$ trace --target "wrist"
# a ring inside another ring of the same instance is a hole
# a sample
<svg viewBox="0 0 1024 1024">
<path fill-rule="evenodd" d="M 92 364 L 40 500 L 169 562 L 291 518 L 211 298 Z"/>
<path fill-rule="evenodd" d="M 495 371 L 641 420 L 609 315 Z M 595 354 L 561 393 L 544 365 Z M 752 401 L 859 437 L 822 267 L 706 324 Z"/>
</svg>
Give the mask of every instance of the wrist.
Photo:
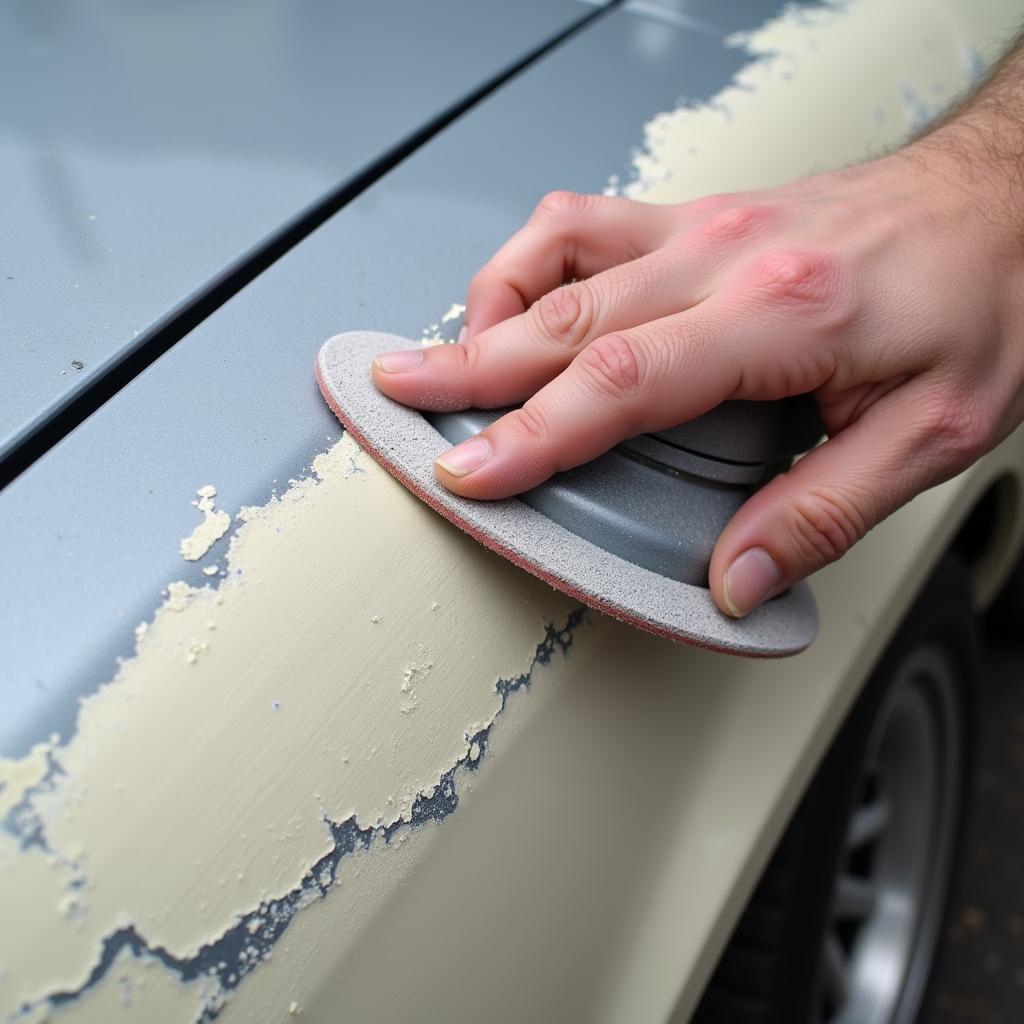
<svg viewBox="0 0 1024 1024">
<path fill-rule="evenodd" d="M 959 258 L 986 263 L 992 273 L 1009 276 L 1017 291 L 1024 283 L 1024 165 L 1024 125 L 998 124 L 996 115 L 987 117 L 968 111 L 904 147 L 894 155 L 903 159 L 905 170 L 919 179 L 916 190 L 929 214 L 950 227 L 946 244 L 957 245 Z"/>
</svg>

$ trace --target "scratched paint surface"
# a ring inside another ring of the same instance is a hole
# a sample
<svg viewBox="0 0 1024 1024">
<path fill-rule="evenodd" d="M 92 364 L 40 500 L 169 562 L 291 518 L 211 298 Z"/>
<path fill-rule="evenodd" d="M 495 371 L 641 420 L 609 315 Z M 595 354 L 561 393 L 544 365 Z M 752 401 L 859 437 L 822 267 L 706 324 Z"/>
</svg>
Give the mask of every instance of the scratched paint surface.
<svg viewBox="0 0 1024 1024">
<path fill-rule="evenodd" d="M 560 657 L 578 617 L 564 598 L 479 550 L 404 491 L 346 438 L 314 462 L 313 473 L 263 508 L 243 510 L 222 583 L 200 589 L 172 583 L 165 603 L 138 635 L 138 649 L 112 682 L 83 703 L 74 736 L 32 756 L 20 777 L 8 772 L 6 830 L 0 834 L 0 874 L 5 912 L 22 927 L 0 930 L 5 1011 L 58 1009 L 124 967 L 126 953 L 156 960 L 180 979 L 187 1020 L 212 1011 L 273 946 L 302 906 L 328 892 L 345 857 L 357 850 L 382 849 L 427 822 L 438 822 L 456 806 L 459 772 L 473 771 L 486 753 L 492 722 L 538 664 Z M 237 723 L 226 741 L 223 722 Z"/>
<path fill-rule="evenodd" d="M 0 906 L 19 927 L 0 929 L 0 1009 L 9 1020 L 109 1020 L 122 1011 L 136 1019 L 189 1020 L 245 1014 L 271 993 L 289 992 L 282 1010 L 302 1011 L 301 993 L 289 988 L 303 966 L 288 938 L 302 922 L 304 957 L 315 956 L 316 918 L 329 914 L 331 954 L 356 941 L 373 907 L 408 876 L 502 735 L 504 708 L 572 671 L 571 644 L 588 642 L 574 606 L 449 528 L 344 440 L 315 462 L 311 475 L 262 508 L 242 510 L 223 579 L 200 590 L 172 583 L 162 608 L 138 631 L 137 653 L 81 708 L 75 733 L 38 746 L 21 761 L 0 762 Z M 981 67 L 980 41 L 999 36 L 1012 5 L 865 1 L 787 14 L 741 41 L 753 58 L 734 84 L 712 100 L 656 116 L 647 126 L 629 195 L 659 202 L 771 183 L 808 170 L 824 153 L 833 165 L 894 142 L 947 102 Z M 836 87 L 832 70 L 854 52 L 872 56 L 857 89 Z M 777 145 L 793 138 L 794 119 L 804 125 L 798 145 Z"/>
</svg>

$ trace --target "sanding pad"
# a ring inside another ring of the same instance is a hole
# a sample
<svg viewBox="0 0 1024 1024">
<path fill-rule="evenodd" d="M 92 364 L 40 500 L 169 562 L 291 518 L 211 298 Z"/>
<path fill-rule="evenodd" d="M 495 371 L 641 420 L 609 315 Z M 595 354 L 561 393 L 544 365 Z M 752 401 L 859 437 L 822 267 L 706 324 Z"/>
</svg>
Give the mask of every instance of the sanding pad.
<svg viewBox="0 0 1024 1024">
<path fill-rule="evenodd" d="M 817 629 L 817 610 L 809 587 L 803 582 L 738 621 L 720 612 L 706 588 L 673 580 L 614 555 L 574 533 L 515 498 L 487 501 L 463 498 L 447 490 L 437 481 L 432 464 L 451 445 L 419 412 L 396 403 L 379 392 L 370 375 L 371 359 L 381 351 L 413 348 L 417 343 L 385 333 L 357 331 L 336 335 L 322 345 L 316 362 L 319 386 L 327 402 L 360 446 L 405 486 L 444 517 L 488 547 L 549 584 L 601 612 L 671 640 L 718 651 L 749 656 L 776 657 L 797 653 L 812 643 Z"/>
</svg>

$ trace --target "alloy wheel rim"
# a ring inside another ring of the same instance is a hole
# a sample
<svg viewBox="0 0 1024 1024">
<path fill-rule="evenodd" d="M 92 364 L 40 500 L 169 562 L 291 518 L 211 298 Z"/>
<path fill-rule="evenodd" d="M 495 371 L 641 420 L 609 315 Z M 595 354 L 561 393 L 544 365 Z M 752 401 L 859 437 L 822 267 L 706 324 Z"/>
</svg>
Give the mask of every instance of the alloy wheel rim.
<svg viewBox="0 0 1024 1024">
<path fill-rule="evenodd" d="M 856 799 L 850 813 L 831 898 L 818 971 L 815 1021 L 819 1024 L 912 1024 L 919 1009 L 941 926 L 944 898 L 951 874 L 964 754 L 962 726 L 958 723 L 957 676 L 951 657 L 935 645 L 916 648 L 899 666 L 895 680 L 875 722 L 860 768 Z"/>
</svg>

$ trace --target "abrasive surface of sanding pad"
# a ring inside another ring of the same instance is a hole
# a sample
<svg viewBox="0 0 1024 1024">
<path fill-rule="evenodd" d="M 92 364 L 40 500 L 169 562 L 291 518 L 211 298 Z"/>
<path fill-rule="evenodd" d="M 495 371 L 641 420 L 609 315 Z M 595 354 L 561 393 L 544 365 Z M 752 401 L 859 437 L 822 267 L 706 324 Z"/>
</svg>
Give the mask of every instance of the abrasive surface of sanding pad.
<svg viewBox="0 0 1024 1024">
<path fill-rule="evenodd" d="M 568 530 L 517 499 L 482 501 L 463 498 L 447 490 L 437 481 L 432 464 L 450 445 L 418 411 L 402 406 L 380 393 L 371 380 L 371 359 L 379 352 L 416 347 L 414 341 L 382 333 L 358 331 L 336 335 L 323 344 L 317 359 L 317 378 L 325 399 L 360 446 L 413 493 L 481 543 L 560 590 L 602 612 L 668 639 L 718 651 L 750 656 L 775 657 L 797 653 L 811 643 L 817 630 L 817 609 L 808 585 L 802 583 L 738 621 L 719 612 L 707 589 L 675 581 L 616 556 Z"/>
</svg>

